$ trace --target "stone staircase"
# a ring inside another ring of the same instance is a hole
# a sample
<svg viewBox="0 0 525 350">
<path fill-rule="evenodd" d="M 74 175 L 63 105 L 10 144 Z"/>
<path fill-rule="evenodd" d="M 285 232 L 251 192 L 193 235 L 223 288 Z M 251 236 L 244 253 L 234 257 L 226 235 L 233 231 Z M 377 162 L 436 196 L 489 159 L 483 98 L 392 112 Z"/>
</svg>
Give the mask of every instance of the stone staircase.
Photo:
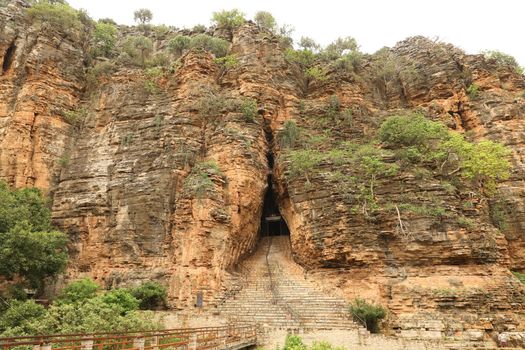
<svg viewBox="0 0 525 350">
<path fill-rule="evenodd" d="M 246 323 L 256 323 L 274 328 L 289 329 L 357 329 L 357 325 L 350 319 L 347 309 L 347 304 L 342 300 L 322 293 L 305 280 L 302 268 L 293 261 L 290 250 L 290 242 L 288 236 L 263 237 L 256 252 L 243 263 L 244 277 L 233 285 L 235 292 L 228 295 L 218 306 L 215 313 L 233 322 Z"/>
</svg>

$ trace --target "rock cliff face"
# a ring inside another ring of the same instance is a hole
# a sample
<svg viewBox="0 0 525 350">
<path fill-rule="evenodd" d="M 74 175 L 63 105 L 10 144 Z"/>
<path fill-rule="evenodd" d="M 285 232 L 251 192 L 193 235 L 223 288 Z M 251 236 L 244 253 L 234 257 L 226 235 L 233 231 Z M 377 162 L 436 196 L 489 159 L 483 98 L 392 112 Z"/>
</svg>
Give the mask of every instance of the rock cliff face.
<svg viewBox="0 0 525 350">
<path fill-rule="evenodd" d="M 15 186 L 37 186 L 52 196 L 54 223 L 69 234 L 71 259 L 66 278 L 91 276 L 107 287 L 136 284 L 143 280 L 156 280 L 168 286 L 171 305 L 176 309 L 194 305 L 197 293 L 203 293 L 205 303 L 213 303 L 223 289 L 229 272 L 252 250 L 257 241 L 268 174 L 272 172 L 279 205 L 289 227 L 294 257 L 320 284 L 333 289 L 349 300 L 357 296 L 372 298 L 389 307 L 391 327 L 409 335 L 424 329 L 449 335 L 464 331 L 473 337 L 484 337 L 484 331 L 525 329 L 525 290 L 509 271 L 525 271 L 525 191 L 523 186 L 525 141 L 525 78 L 478 55 L 467 55 L 452 46 L 415 36 L 375 55 L 363 57 L 361 64 L 351 71 L 331 68 L 326 79 L 308 81 L 297 66 L 286 61 L 280 41 L 249 22 L 233 32 L 229 53 L 236 55 L 239 65 L 224 71 L 208 52 L 190 51 L 181 57 L 177 68 L 155 79 L 156 91 L 145 88 L 149 78 L 142 69 L 121 66 L 91 87 L 87 85 L 87 44 L 82 32 L 64 33 L 39 28 L 27 20 L 21 2 L 0 9 L 0 60 L 3 64 L 0 79 L 0 178 Z M 359 176 L 359 170 L 324 161 L 310 178 L 291 176 L 284 150 L 277 141 L 286 122 L 293 119 L 304 133 L 324 137 L 318 146 L 322 150 L 339 141 L 359 142 L 372 138 L 385 117 L 417 111 L 475 139 L 486 138 L 504 143 L 513 150 L 511 179 L 500 184 L 497 204 L 460 186 L 445 186 L 437 177 L 409 167 L 401 169 L 396 176 L 377 181 L 375 196 L 380 208 L 369 215 L 357 209 L 356 188 L 334 180 L 330 173 Z M 452 215 L 400 212 L 399 216 L 387 204 L 408 202 L 418 207 L 437 206 Z M 327 121 L 324 115 L 332 97 L 337 96 L 341 109 L 351 110 L 351 122 Z M 246 97 L 257 100 L 258 111 L 254 121 L 248 121 L 233 105 Z M 496 228 L 490 214 L 497 206 L 506 224 Z M 82 110 L 82 124 L 76 125 L 63 116 Z M 466 93 L 470 83 L 480 87 L 476 99 Z M 408 230 L 398 230 L 400 214 Z M 210 108 L 202 105 L 207 101 L 221 101 Z M 159 51 L 166 42 L 156 40 Z"/>
</svg>

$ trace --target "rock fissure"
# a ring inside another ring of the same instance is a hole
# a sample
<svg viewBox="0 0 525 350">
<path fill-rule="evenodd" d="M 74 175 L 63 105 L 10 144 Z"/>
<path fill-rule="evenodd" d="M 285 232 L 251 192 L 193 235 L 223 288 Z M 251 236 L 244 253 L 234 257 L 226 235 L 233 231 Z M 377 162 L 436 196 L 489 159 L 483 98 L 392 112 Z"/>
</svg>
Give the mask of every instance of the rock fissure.
<svg viewBox="0 0 525 350">
<path fill-rule="evenodd" d="M 13 62 L 14 56 L 16 51 L 16 47 L 15 43 L 16 41 L 16 37 L 9 46 L 6 51 L 3 57 L 2 70 L 2 75 L 6 75 L 9 70 L 10 69 Z"/>
</svg>

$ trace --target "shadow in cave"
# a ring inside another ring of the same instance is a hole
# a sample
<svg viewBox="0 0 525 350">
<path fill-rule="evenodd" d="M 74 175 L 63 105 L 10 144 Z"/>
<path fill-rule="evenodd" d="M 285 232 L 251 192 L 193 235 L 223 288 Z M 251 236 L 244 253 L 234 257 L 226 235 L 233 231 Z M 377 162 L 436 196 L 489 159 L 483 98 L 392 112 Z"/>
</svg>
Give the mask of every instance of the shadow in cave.
<svg viewBox="0 0 525 350">
<path fill-rule="evenodd" d="M 276 199 L 276 195 L 273 189 L 272 178 L 272 171 L 270 170 L 267 180 L 268 184 L 267 190 L 264 199 L 262 215 L 261 219 L 260 232 L 260 237 L 269 236 L 276 236 L 289 235 L 290 233 L 288 227 L 279 210 Z M 273 156 L 268 154 L 268 161 L 270 169 L 273 169 Z"/>
</svg>

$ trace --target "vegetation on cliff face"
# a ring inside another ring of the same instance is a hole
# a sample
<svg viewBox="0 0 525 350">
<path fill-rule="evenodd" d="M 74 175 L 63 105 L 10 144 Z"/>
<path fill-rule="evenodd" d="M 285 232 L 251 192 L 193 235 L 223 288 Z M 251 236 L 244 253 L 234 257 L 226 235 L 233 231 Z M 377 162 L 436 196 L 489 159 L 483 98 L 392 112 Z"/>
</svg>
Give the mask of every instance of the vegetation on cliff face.
<svg viewBox="0 0 525 350">
<path fill-rule="evenodd" d="M 495 194 L 497 182 L 508 178 L 511 166 L 509 160 L 510 150 L 499 143 L 488 140 L 477 142 L 467 141 L 463 135 L 449 130 L 440 122 L 432 121 L 421 115 L 416 114 L 405 116 L 393 116 L 386 119 L 379 128 L 376 138 L 368 142 L 358 143 L 345 141 L 329 144 L 326 137 L 309 134 L 306 130 L 296 129 L 289 122 L 280 134 L 281 146 L 285 147 L 283 155 L 287 171 L 291 179 L 302 177 L 309 186 L 312 178 L 320 176 L 337 183 L 344 196 L 354 203 L 354 211 L 361 212 L 367 217 L 377 209 L 398 210 L 407 210 L 427 215 L 434 213 L 448 214 L 441 207 L 427 208 L 421 205 L 418 209 L 410 203 L 379 203 L 375 191 L 378 181 L 385 183 L 386 179 L 394 177 L 401 171 L 407 172 L 411 169 L 423 169 L 446 185 L 449 180 L 456 179 L 483 195 L 491 197 Z M 340 107 L 332 100 L 327 107 L 328 114 L 339 113 Z M 463 226 L 466 219 L 458 217 L 458 223 Z"/>
<path fill-rule="evenodd" d="M 11 189 L 4 183 L 0 181 L 0 275 L 33 288 L 41 289 L 46 278 L 55 276 L 64 270 L 67 260 L 67 253 L 66 248 L 67 238 L 64 234 L 53 229 L 51 225 L 51 214 L 46 200 L 39 190 L 34 188 L 18 189 Z"/>
<path fill-rule="evenodd" d="M 158 329 L 162 328 L 160 323 L 154 320 L 153 313 L 137 310 L 142 309 L 152 309 L 163 306 L 165 298 L 165 289 L 159 285 L 153 283 L 145 284 L 130 290 L 121 288 L 103 292 L 99 292 L 100 287 L 94 282 L 88 279 L 83 279 L 71 283 L 62 290 L 55 301 L 47 309 L 31 300 L 21 300 L 11 299 L 0 314 L 0 336 L 11 336 L 34 335 L 80 333 L 85 332 L 107 332 Z"/>
</svg>

